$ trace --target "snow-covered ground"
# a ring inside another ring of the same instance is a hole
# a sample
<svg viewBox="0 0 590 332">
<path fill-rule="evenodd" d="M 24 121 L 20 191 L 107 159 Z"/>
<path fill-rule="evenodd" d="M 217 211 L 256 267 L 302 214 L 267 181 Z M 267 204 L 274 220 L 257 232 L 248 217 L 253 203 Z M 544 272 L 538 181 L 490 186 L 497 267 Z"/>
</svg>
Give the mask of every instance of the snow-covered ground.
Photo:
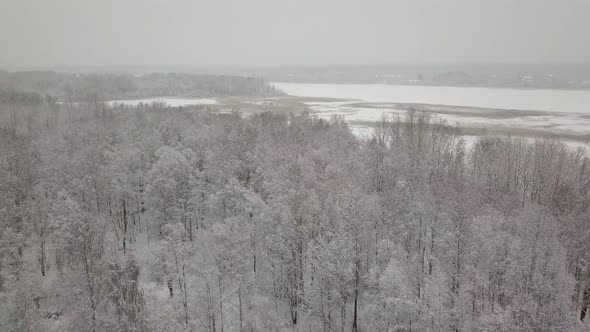
<svg viewBox="0 0 590 332">
<path fill-rule="evenodd" d="M 493 126 L 509 127 L 517 129 L 522 128 L 534 129 L 551 131 L 556 133 L 563 132 L 568 132 L 572 134 L 590 134 L 590 117 L 572 113 L 548 113 L 548 115 L 525 115 L 521 116 L 517 114 L 511 117 L 494 117 L 494 111 L 491 109 L 489 114 L 481 113 L 481 116 L 467 115 L 463 115 L 458 112 L 454 114 L 440 113 L 432 112 L 452 125 L 457 124 L 472 127 L 478 127 L 483 128 Z M 383 114 L 403 114 L 407 111 L 401 109 L 389 108 L 362 107 L 360 103 L 352 102 L 310 102 L 306 103 L 313 111 L 318 112 L 318 116 L 328 119 L 335 114 L 344 115 L 345 119 L 350 122 L 375 122 L 380 120 Z"/>
<path fill-rule="evenodd" d="M 150 104 L 154 102 L 162 102 L 167 105 L 172 107 L 176 107 L 196 105 L 210 105 L 217 104 L 217 101 L 213 99 L 194 99 L 190 98 L 186 99 L 182 98 L 166 97 L 157 97 L 153 98 L 136 99 L 128 100 L 115 100 L 107 102 L 111 105 L 116 104 L 121 104 L 131 106 L 136 106 L 141 103 L 146 104 Z"/>
<path fill-rule="evenodd" d="M 319 84 L 273 83 L 276 87 L 293 96 L 319 98 L 337 98 L 342 100 L 336 101 L 321 101 L 303 102 L 320 117 L 327 119 L 336 114 L 343 115 L 356 133 L 360 133 L 364 136 L 371 133 L 371 122 L 379 121 L 384 114 L 404 114 L 409 104 L 416 104 L 417 109 L 423 109 L 445 120 L 450 124 L 473 128 L 500 128 L 516 131 L 526 129 L 570 137 L 574 135 L 582 136 L 590 134 L 590 91 L 558 90 L 534 90 L 417 86 L 403 86 L 368 84 L 361 85 L 343 84 Z M 565 140 L 572 146 L 586 146 L 582 141 Z"/>
</svg>

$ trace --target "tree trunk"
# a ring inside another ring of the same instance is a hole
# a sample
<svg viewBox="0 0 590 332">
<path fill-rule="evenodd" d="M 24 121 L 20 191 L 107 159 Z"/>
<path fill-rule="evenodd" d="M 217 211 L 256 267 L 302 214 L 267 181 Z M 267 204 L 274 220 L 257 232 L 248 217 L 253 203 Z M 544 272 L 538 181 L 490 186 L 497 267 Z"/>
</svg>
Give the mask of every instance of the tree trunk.
<svg viewBox="0 0 590 332">
<path fill-rule="evenodd" d="M 127 213 L 126 202 L 124 198 L 122 202 L 123 214 L 123 229 L 124 227 L 123 234 L 123 245 L 124 255 L 126 252 L 126 244 L 127 234 L 128 222 Z"/>
<path fill-rule="evenodd" d="M 169 290 L 169 294 L 170 298 L 173 298 L 173 285 L 172 278 L 169 276 L 167 276 L 167 286 Z"/>
<path fill-rule="evenodd" d="M 91 315 L 92 321 L 92 331 L 95 332 L 96 332 L 96 310 L 95 305 L 91 305 L 92 313 L 92 317 Z"/>
<path fill-rule="evenodd" d="M 588 308 L 590 304 L 590 287 L 587 287 L 585 291 L 583 293 L 582 300 L 582 304 L 580 316 L 580 320 L 583 322 L 588 314 Z"/>
<path fill-rule="evenodd" d="M 185 314 L 185 325 L 188 326 L 188 307 L 187 290 L 186 283 L 185 268 L 185 264 L 183 263 L 182 267 L 183 283 L 184 295 L 183 299 L 183 303 Z"/>
<path fill-rule="evenodd" d="M 46 273 L 45 266 L 45 258 L 46 260 L 45 253 L 45 240 L 43 240 L 42 239 L 40 248 L 41 250 L 41 272 L 43 277 L 44 277 Z"/>
<path fill-rule="evenodd" d="M 358 330 L 357 312 L 358 302 L 358 285 L 357 288 L 356 287 L 355 291 L 354 307 L 353 320 L 352 331 L 355 332 L 359 331 Z M 358 280 L 357 283 L 358 284 Z"/>
<path fill-rule="evenodd" d="M 271 262 L 272 273 L 273 283 L 273 296 L 275 308 L 275 313 L 278 314 L 278 305 L 277 294 L 277 290 L 275 274 L 274 267 L 274 263 Z"/>
<path fill-rule="evenodd" d="M 214 332 L 216 331 L 215 322 L 215 316 L 213 310 L 211 288 L 209 284 L 207 282 L 206 286 L 208 295 L 208 305 L 207 303 L 208 311 L 208 317 L 210 330 Z"/>
<path fill-rule="evenodd" d="M 223 304 L 223 294 L 222 279 L 220 275 L 218 278 L 219 298 L 220 321 L 221 328 L 221 332 L 225 331 L 224 330 L 224 323 Z"/>
<path fill-rule="evenodd" d="M 359 331 L 358 326 L 358 299 L 360 276 L 360 253 L 359 240 L 357 236 L 355 247 L 356 255 L 355 281 L 355 293 L 353 318 L 352 331 L 357 332 Z"/>
<path fill-rule="evenodd" d="M 240 331 L 243 331 L 243 315 L 242 304 L 241 287 L 240 285 L 238 291 L 239 309 L 239 313 L 240 327 Z"/>
<path fill-rule="evenodd" d="M 341 332 L 344 332 L 346 317 L 346 302 L 342 305 L 341 310 Z"/>
<path fill-rule="evenodd" d="M 189 219 L 189 240 L 192 242 L 194 240 L 193 235 L 193 219 L 191 216 Z"/>
</svg>

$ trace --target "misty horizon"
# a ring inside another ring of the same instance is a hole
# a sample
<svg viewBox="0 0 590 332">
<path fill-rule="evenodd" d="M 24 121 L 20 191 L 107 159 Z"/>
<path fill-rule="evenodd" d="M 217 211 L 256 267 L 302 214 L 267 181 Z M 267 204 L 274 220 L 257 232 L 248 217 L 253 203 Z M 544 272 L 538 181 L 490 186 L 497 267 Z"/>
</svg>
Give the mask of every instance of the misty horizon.
<svg viewBox="0 0 590 332">
<path fill-rule="evenodd" d="M 111 72 L 137 70 L 147 70 L 147 72 L 188 72 L 202 70 L 229 69 L 295 69 L 318 68 L 333 69 L 356 68 L 406 68 L 417 67 L 440 68 L 440 69 L 451 68 L 516 67 L 522 68 L 539 67 L 590 67 L 590 59 L 589 61 L 569 62 L 553 62 L 549 61 L 541 62 L 424 62 L 371 63 L 315 64 L 302 64 L 296 63 L 274 64 L 164 64 L 100 64 L 90 65 L 86 64 L 68 65 L 0 65 L 0 70 L 17 71 L 67 71 L 74 72 L 78 71 L 82 72 L 95 70 Z"/>
<path fill-rule="evenodd" d="M 177 1 L 166 3 L 143 1 L 80 3 L 61 0 L 50 2 L 36 1 L 7 2 L 0 5 L 0 38 L 4 51 L 0 56 L 0 67 L 34 67 L 38 68 L 124 66 L 130 64 L 142 66 L 205 67 L 245 67 L 399 65 L 422 64 L 556 64 L 583 64 L 590 60 L 590 43 L 585 42 L 584 33 L 590 29 L 590 3 L 583 1 L 560 3 L 549 1 L 504 1 L 487 3 L 466 1 L 441 2 L 429 0 L 409 3 L 375 0 L 367 2 L 345 1 L 322 1 L 278 2 L 263 0 L 245 2 L 229 1 Z"/>
</svg>

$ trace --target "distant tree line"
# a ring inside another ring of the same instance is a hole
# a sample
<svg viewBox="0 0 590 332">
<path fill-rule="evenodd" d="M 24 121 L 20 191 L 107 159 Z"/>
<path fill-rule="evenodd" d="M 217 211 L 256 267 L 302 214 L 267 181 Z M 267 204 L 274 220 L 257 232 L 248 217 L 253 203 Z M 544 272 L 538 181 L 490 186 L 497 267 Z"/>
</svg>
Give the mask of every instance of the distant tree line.
<svg viewBox="0 0 590 332">
<path fill-rule="evenodd" d="M 253 68 L 247 70 L 257 76 L 279 82 L 350 84 L 378 84 L 444 86 L 478 87 L 521 88 L 550 89 L 590 89 L 590 66 L 586 64 L 473 64 L 415 65 L 397 65 L 300 67 Z M 226 73 L 233 72 L 226 69 Z"/>
<path fill-rule="evenodd" d="M 147 97 L 205 97 L 228 96 L 277 96 L 283 94 L 262 79 L 246 77 L 167 73 L 157 73 L 138 76 L 127 74 L 71 74 L 42 71 L 20 72 L 12 72 L 0 71 L 0 97 L 3 97 L 2 93 L 15 92 L 22 94 L 37 94 L 50 97 L 62 101 L 99 101 L 119 99 L 129 99 Z"/>
<path fill-rule="evenodd" d="M 38 105 L 44 102 L 51 102 L 55 100 L 48 95 L 44 96 L 36 92 L 29 92 L 17 91 L 13 89 L 0 89 L 0 103 L 5 104 L 16 104 L 20 105 L 25 104 L 29 104 Z"/>
</svg>

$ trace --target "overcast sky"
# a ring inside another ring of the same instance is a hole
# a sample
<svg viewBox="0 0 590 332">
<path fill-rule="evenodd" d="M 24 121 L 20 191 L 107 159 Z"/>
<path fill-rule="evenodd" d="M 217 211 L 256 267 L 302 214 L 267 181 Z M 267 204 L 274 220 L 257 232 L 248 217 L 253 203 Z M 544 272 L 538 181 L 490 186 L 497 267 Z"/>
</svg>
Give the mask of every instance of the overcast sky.
<svg viewBox="0 0 590 332">
<path fill-rule="evenodd" d="M 0 0 L 0 66 L 159 65 L 190 66 L 219 65 L 296 65 L 497 62 L 590 62 L 590 0 L 348 0 Z"/>
</svg>

